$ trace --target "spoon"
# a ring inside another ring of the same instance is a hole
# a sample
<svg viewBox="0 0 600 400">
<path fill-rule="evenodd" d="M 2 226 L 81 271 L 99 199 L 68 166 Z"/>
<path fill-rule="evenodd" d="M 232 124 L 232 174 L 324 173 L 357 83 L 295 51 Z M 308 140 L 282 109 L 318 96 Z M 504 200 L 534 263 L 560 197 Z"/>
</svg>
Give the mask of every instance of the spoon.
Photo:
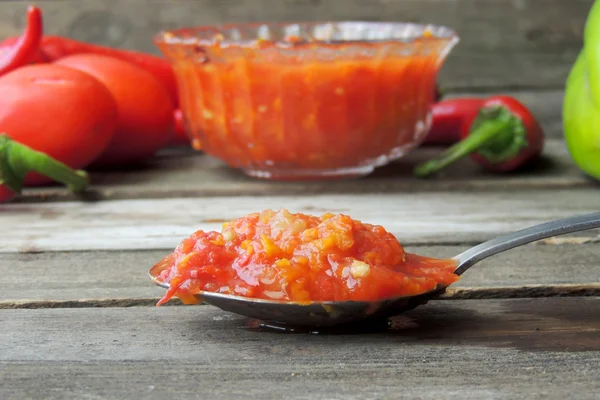
<svg viewBox="0 0 600 400">
<path fill-rule="evenodd" d="M 392 298 L 375 301 L 335 301 L 313 302 L 292 302 L 257 299 L 204 291 L 196 295 L 199 300 L 227 311 L 268 322 L 290 326 L 305 327 L 330 327 L 390 317 L 412 309 L 442 294 L 446 288 L 439 285 L 436 289 L 419 295 Z M 489 240 L 467 250 L 453 258 L 457 265 L 454 274 L 461 275 L 471 267 L 483 259 L 510 249 L 549 237 L 592 229 L 600 228 L 600 212 L 552 221 L 534 226 Z M 161 281 L 157 278 L 166 265 L 159 263 L 149 271 L 150 278 L 156 285 L 169 289 L 169 284 Z"/>
</svg>

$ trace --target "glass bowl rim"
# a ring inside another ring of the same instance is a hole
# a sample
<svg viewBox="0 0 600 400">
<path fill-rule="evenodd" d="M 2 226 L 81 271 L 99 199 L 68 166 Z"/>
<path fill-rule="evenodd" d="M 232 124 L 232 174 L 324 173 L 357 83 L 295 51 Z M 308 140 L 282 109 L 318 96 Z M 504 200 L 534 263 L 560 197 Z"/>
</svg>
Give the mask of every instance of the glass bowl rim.
<svg viewBox="0 0 600 400">
<path fill-rule="evenodd" d="M 325 21 L 295 21 L 273 22 L 252 22 L 232 23 L 199 25 L 159 31 L 154 37 L 154 42 L 158 44 L 174 45 L 183 44 L 203 44 L 214 43 L 214 39 L 200 38 L 201 33 L 211 33 L 215 36 L 236 29 L 258 29 L 263 26 L 280 29 L 290 26 L 314 27 L 332 25 L 347 25 L 351 24 L 363 26 L 370 28 L 385 27 L 390 28 L 405 29 L 411 33 L 401 37 L 390 37 L 374 39 L 335 40 L 319 39 L 312 38 L 308 41 L 304 40 L 297 43 L 283 39 L 274 40 L 273 45 L 278 46 L 289 47 L 298 44 L 318 44 L 326 45 L 334 43 L 342 44 L 347 43 L 402 43 L 409 44 L 419 40 L 438 41 L 448 41 L 455 42 L 460 39 L 456 31 L 444 25 L 394 21 L 369 21 L 353 20 Z M 234 39 L 223 39 L 218 42 L 226 45 L 246 43 L 250 41 L 260 39 L 258 35 L 254 38 L 238 40 Z"/>
</svg>

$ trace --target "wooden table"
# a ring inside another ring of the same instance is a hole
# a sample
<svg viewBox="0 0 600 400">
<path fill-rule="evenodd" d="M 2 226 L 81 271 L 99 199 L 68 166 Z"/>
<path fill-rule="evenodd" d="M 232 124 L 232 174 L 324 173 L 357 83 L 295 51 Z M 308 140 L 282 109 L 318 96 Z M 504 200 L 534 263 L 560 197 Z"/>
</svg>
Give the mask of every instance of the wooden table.
<svg viewBox="0 0 600 400">
<path fill-rule="evenodd" d="M 4 236 L 0 244 L 0 398 L 196 398 L 204 394 L 222 398 L 389 398 L 401 395 L 407 398 L 441 398 L 454 394 L 466 398 L 567 398 L 574 392 L 581 398 L 596 398 L 600 392 L 600 239 L 597 230 L 561 237 L 526 246 L 489 259 L 469 270 L 445 297 L 395 319 L 394 330 L 365 334 L 317 335 L 264 332 L 251 329 L 245 319 L 206 305 L 153 307 L 163 290 L 153 286 L 146 276 L 148 268 L 193 230 L 218 228 L 221 222 L 258 209 L 284 207 L 303 212 L 344 212 L 363 220 L 384 225 L 398 236 L 408 250 L 439 257 L 451 256 L 489 237 L 546 220 L 598 210 L 599 187 L 580 176 L 571 165 L 560 140 L 550 141 L 544 160 L 521 174 L 503 178 L 488 176 L 467 161 L 432 181 L 416 181 L 406 176 L 407 163 L 429 153 L 424 150 L 363 180 L 328 183 L 284 184 L 251 180 L 206 156 L 174 151 L 160 156 L 148 170 L 94 176 L 98 182 L 88 200 L 73 199 L 60 189 L 33 190 L 19 203 L 0 206 L 0 218 Z"/>
<path fill-rule="evenodd" d="M 341 0 L 153 1 L 150 8 L 141 0 L 52 1 L 44 2 L 47 31 L 111 45 L 152 50 L 151 33 L 166 27 L 218 21 L 308 19 L 406 19 L 442 23 L 455 27 L 464 38 L 443 69 L 440 82 L 454 95 L 513 93 L 535 112 L 550 137 L 542 160 L 519 174 L 500 176 L 487 174 L 466 160 L 435 179 L 421 181 L 410 178 L 410 166 L 438 151 L 424 148 L 362 180 L 321 183 L 276 183 L 250 179 L 206 156 L 179 149 L 167 150 L 141 170 L 93 174 L 94 188 L 81 200 L 58 188 L 31 189 L 18 203 L 0 206 L 0 287 L 0 399 L 167 398 L 322 399 L 442 398 L 481 399 L 597 399 L 600 395 L 600 234 L 595 230 L 542 241 L 490 258 L 468 271 L 443 298 L 396 318 L 391 330 L 367 334 L 311 335 L 256 331 L 244 319 L 208 306 L 153 306 L 164 291 L 150 283 L 146 270 L 195 229 L 218 229 L 222 222 L 260 209 L 285 207 L 305 213 L 344 212 L 364 221 L 385 225 L 411 251 L 438 257 L 451 256 L 490 237 L 548 220 L 599 210 L 600 187 L 580 174 L 563 146 L 560 114 L 564 80 L 581 43 L 581 28 L 592 0 L 489 0 Z M 0 34 L 19 33 L 25 2 L 13 0 L 0 5 Z"/>
</svg>

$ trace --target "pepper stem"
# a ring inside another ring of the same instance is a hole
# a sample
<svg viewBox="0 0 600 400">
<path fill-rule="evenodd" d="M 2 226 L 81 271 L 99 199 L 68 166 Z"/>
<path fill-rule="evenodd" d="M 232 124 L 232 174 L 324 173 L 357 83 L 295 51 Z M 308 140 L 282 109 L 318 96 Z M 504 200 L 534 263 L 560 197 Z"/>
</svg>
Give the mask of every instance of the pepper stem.
<svg viewBox="0 0 600 400">
<path fill-rule="evenodd" d="M 0 134 L 0 184 L 4 184 L 14 191 L 18 193 L 22 190 L 25 177 L 28 173 L 33 171 L 49 177 L 54 180 L 64 184 L 73 192 L 80 192 L 84 191 L 89 183 L 89 179 L 88 175 L 85 171 L 73 169 L 46 154 L 34 150 L 29 147 L 14 141 L 5 134 Z"/>
<path fill-rule="evenodd" d="M 500 162 L 518 153 L 524 142 L 524 128 L 521 121 L 508 110 L 500 105 L 482 109 L 471 127 L 471 133 L 464 139 L 448 148 L 436 159 L 428 161 L 416 167 L 414 172 L 417 177 L 425 177 L 435 173 L 469 154 L 479 151 L 487 158 L 496 162 Z"/>
</svg>

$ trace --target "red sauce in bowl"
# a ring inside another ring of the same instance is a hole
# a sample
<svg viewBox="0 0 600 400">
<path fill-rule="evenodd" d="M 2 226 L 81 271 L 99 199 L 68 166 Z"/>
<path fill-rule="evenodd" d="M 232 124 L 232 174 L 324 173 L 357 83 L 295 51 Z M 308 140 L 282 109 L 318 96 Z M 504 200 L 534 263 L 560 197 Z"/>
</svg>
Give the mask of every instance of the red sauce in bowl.
<svg viewBox="0 0 600 400">
<path fill-rule="evenodd" d="M 270 210 L 248 215 L 225 224 L 221 232 L 198 231 L 182 241 L 175 251 L 159 263 L 161 273 L 155 278 L 171 286 L 159 304 L 165 303 L 173 296 L 179 297 L 185 304 L 198 303 L 195 294 L 205 291 L 269 300 L 303 302 L 318 301 L 374 301 L 393 297 L 418 295 L 435 289 L 439 285 L 446 287 L 459 279 L 453 272 L 457 264 L 452 260 L 435 259 L 407 253 L 395 237 L 380 226 L 363 223 L 344 215 L 326 214 L 320 217 L 291 213 L 284 209 L 275 212 Z"/>
<path fill-rule="evenodd" d="M 454 37 L 436 37 L 428 31 L 404 41 L 400 39 L 337 41 L 304 41 L 300 38 L 288 37 L 281 42 L 266 40 L 223 40 L 223 35 L 217 33 L 211 38 L 203 29 L 165 33 L 155 43 L 171 61 L 179 83 L 181 104 L 188 130 L 196 147 L 254 176 L 285 179 L 297 179 L 366 174 L 377 166 L 398 158 L 420 143 L 428 128 L 430 107 L 433 102 L 436 76 L 447 51 L 454 43 Z M 374 25 L 370 28 L 374 34 L 383 27 Z M 275 32 L 282 28 L 270 27 Z"/>
</svg>

